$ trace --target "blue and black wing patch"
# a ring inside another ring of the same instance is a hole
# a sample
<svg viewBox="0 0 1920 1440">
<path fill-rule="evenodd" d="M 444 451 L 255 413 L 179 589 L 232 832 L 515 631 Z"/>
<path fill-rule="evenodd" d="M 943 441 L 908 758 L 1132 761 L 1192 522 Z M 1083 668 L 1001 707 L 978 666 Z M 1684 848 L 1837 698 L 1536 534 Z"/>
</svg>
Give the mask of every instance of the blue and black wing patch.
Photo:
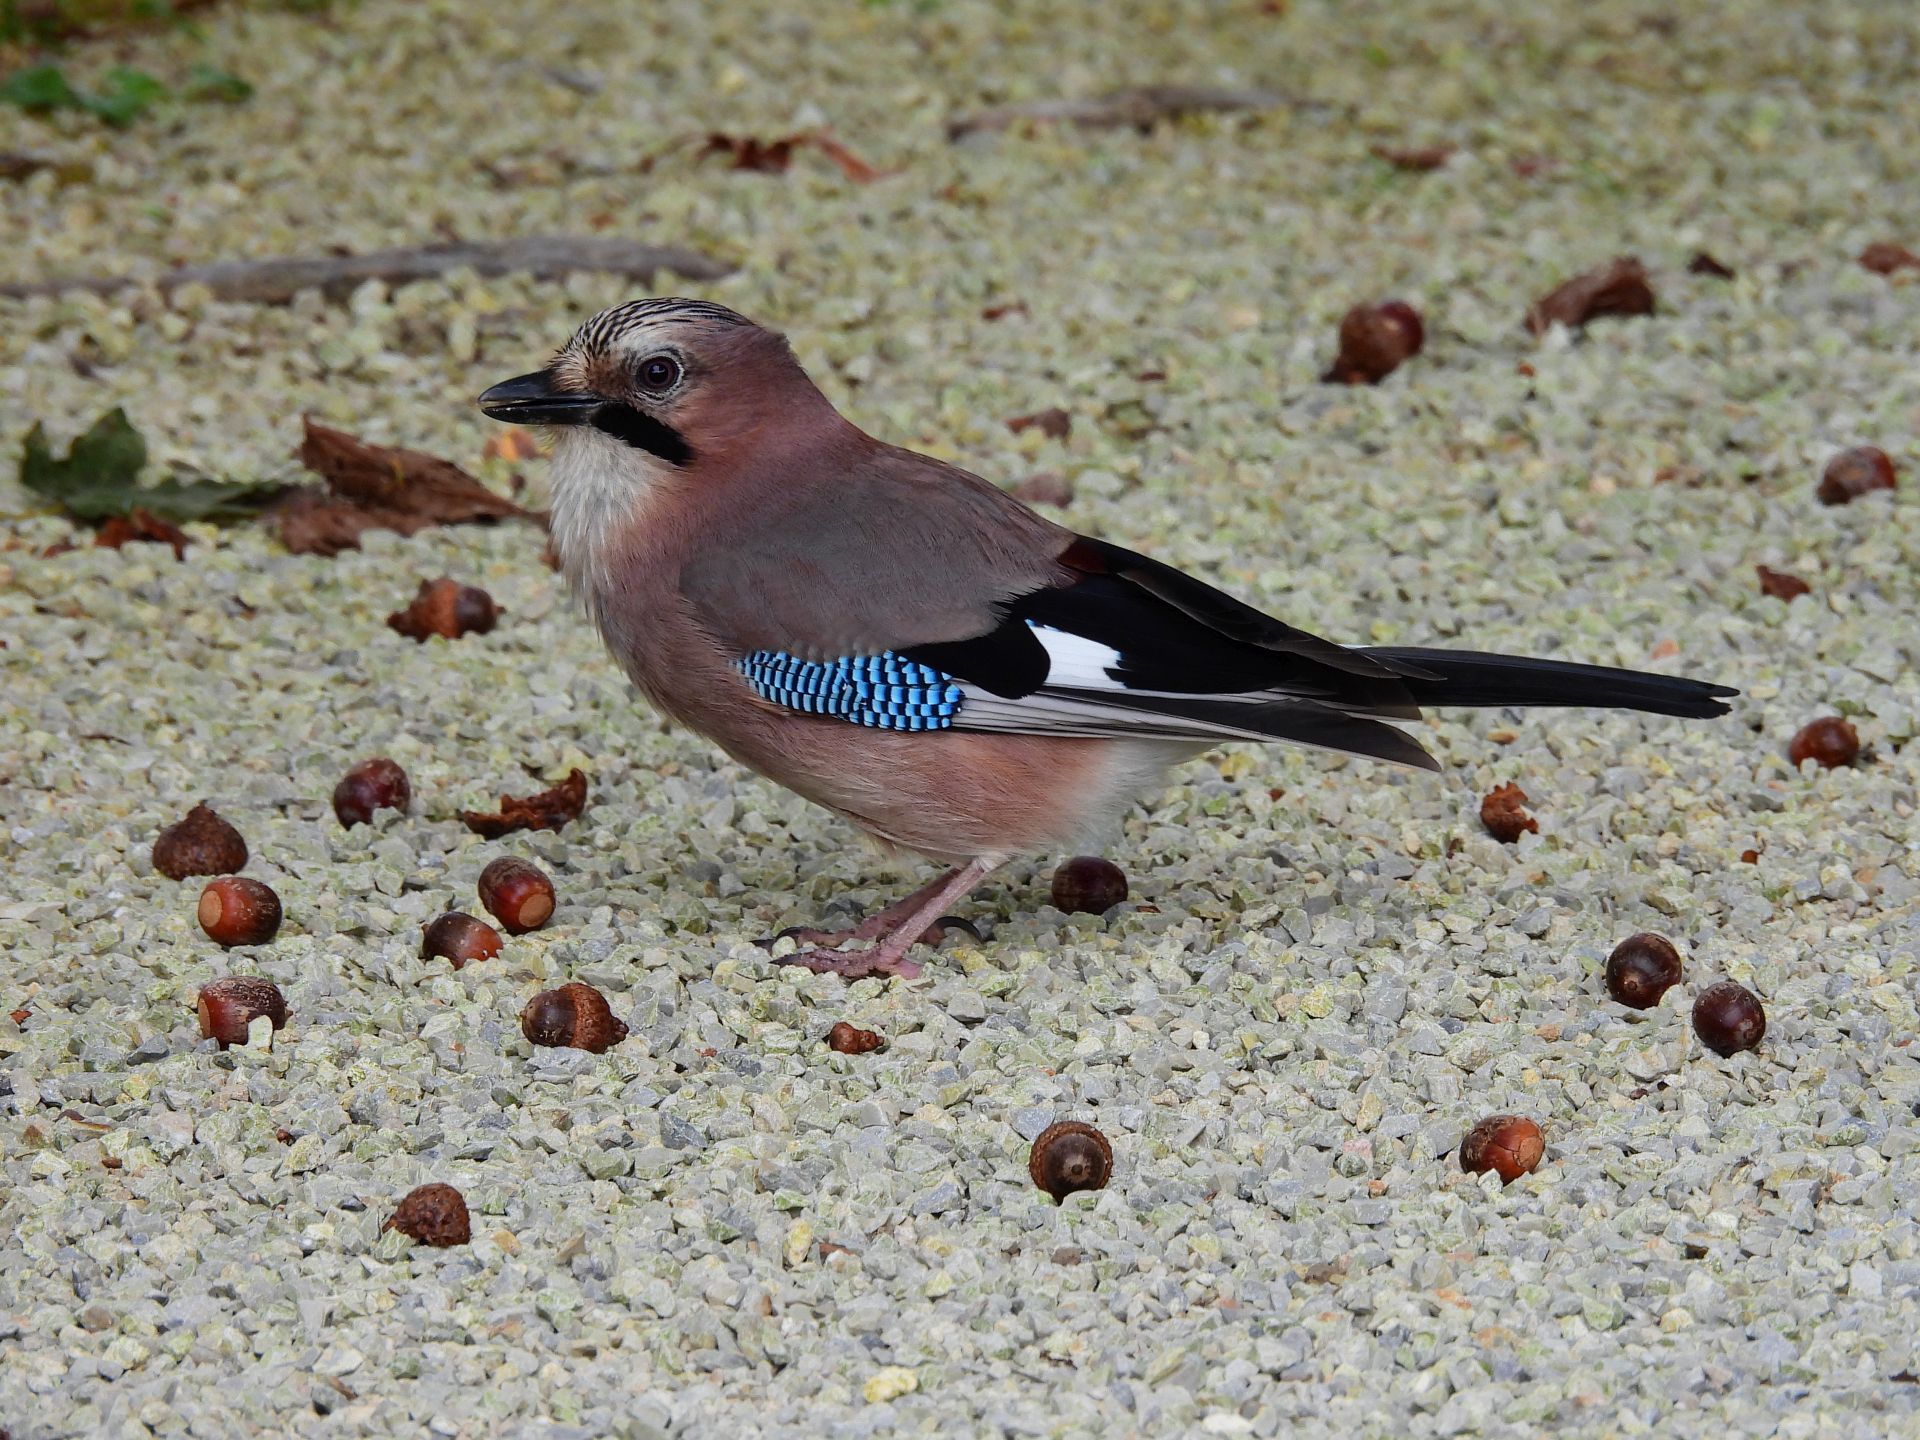
<svg viewBox="0 0 1920 1440">
<path fill-rule="evenodd" d="M 797 712 L 838 718 L 873 728 L 916 732 L 952 728 L 964 702 L 963 690 L 953 677 L 935 668 L 891 652 L 822 662 L 808 661 L 780 651 L 756 650 L 735 663 L 749 685 L 764 699 Z"/>
</svg>

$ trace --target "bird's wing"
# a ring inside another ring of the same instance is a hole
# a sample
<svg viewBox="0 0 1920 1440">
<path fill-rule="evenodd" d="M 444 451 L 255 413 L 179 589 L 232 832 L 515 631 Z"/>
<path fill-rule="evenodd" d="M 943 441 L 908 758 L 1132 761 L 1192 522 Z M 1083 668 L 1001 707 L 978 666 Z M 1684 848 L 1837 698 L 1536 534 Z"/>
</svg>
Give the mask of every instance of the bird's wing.
<svg viewBox="0 0 1920 1440">
<path fill-rule="evenodd" d="M 830 486 L 794 486 L 740 517 L 721 517 L 713 539 L 683 571 L 680 587 L 699 621 L 734 657 L 762 697 L 794 709 L 893 729 L 962 729 L 1037 734 L 1184 739 L 1277 738 L 1430 768 L 1434 763 L 1415 742 L 1380 719 L 1418 716 L 1405 682 L 1418 668 L 1370 658 L 1284 624 L 1169 566 L 1056 526 L 981 479 L 910 452 L 880 448 L 852 458 Z"/>
</svg>

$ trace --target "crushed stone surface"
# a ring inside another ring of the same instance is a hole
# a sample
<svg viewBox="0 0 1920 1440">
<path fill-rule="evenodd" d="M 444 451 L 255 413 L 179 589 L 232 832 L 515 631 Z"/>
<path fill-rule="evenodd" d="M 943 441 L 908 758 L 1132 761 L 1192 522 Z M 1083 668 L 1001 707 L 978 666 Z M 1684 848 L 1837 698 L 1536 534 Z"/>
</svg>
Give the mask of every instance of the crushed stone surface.
<svg viewBox="0 0 1920 1440">
<path fill-rule="evenodd" d="M 123 404 L 164 472 L 293 479 L 301 415 L 448 457 L 541 499 L 542 463 L 485 460 L 477 391 L 540 362 L 587 315 L 634 293 L 612 278 L 449 280 L 263 308 L 153 290 L 0 303 L 0 1425 L 20 1440 L 75 1436 L 1539 1436 L 1920 1434 L 1920 1064 L 1916 1064 L 1920 271 L 1883 278 L 1853 261 L 1869 241 L 1920 243 L 1911 180 L 1920 12 L 1897 3 L 1654 9 L 1638 3 L 1182 4 L 456 4 L 369 0 L 315 17 L 235 8 L 70 53 L 78 77 L 121 62 L 173 79 L 205 61 L 257 86 L 244 105 L 165 106 L 123 131 L 0 109 L 0 147 L 64 162 L 0 190 L 0 279 L 160 271 L 172 263 L 540 233 L 611 233 L 698 247 L 740 266 L 697 292 L 775 325 L 859 424 L 1012 485 L 1047 470 L 1072 486 L 1065 522 L 1191 568 L 1289 620 L 1345 641 L 1468 645 L 1702 674 L 1745 692 L 1720 723 L 1587 713 L 1439 713 L 1419 733 L 1450 768 L 1440 778 L 1239 745 L 1184 766 L 1112 839 L 1133 898 L 1104 920 L 1049 908 L 1050 855 L 1018 861 L 969 903 L 989 940 L 950 939 L 914 983 L 844 982 L 776 968 L 753 938 L 887 902 L 926 873 L 875 859 L 844 827 L 644 710 L 520 524 L 379 536 L 336 560 L 287 555 L 260 527 L 192 525 L 184 563 L 159 544 L 41 554 L 71 531 L 11 480 L 34 420 L 60 444 Z M 203 798 L 240 827 L 287 916 L 273 944 L 225 954 L 195 924 L 198 887 L 152 871 L 153 836 Z M 955 112 L 1160 80 L 1276 90 L 1281 108 L 1131 130 L 1033 129 L 947 142 Z M 534 858 L 560 890 L 554 922 L 459 972 L 418 957 L 421 924 L 474 898 L 478 870 L 500 853 Z M 1347 306 L 1391 295 L 1423 311 L 1427 348 L 1377 388 L 1319 384 Z M 1649 267 L 1658 313 L 1529 337 L 1526 306 L 1565 278 L 1631 252 Z M 604 1055 L 530 1050 L 516 1020 L 529 994 L 574 978 L 601 987 L 633 1034 Z M 196 987 L 229 971 L 270 976 L 289 998 L 287 1029 L 221 1054 L 197 1037 Z M 1113 1183 L 1055 1207 L 1026 1177 L 1030 1140 L 1056 1118 L 1090 1120 L 1114 1143 Z M 679 141 L 823 129 L 888 175 L 859 185 L 810 148 L 782 176 L 735 171 Z M 493 633 L 414 644 L 383 621 L 438 574 L 486 587 L 505 609 Z M 566 830 L 481 841 L 455 818 L 581 768 L 589 810 Z M 1547 1158 L 1512 1186 L 1460 1172 L 1452 1151 L 1475 1119 L 1509 1111 L 1540 1122 Z M 1605 1000 L 1604 956 L 1642 928 L 1678 942 L 1687 978 L 1646 1013 Z M 1759 1051 L 1718 1059 L 1691 1035 L 1691 996 L 1727 976 L 1763 997 L 1770 1027 Z M 407 768 L 414 809 L 342 831 L 327 798 L 349 763 L 378 753 Z M 472 1243 L 434 1251 L 381 1228 L 402 1194 L 432 1180 L 465 1192 Z M 1842 508 L 1812 499 L 1826 457 L 1866 442 L 1896 458 L 1901 488 Z M 1829 712 L 1855 721 L 1867 755 L 1843 771 L 1788 765 L 1791 733 Z M 1520 783 L 1541 828 L 1503 846 L 1479 828 L 1481 795 Z M 1439 170 L 1396 171 L 1371 146 L 1455 145 Z M 824 1036 L 841 1019 L 889 1037 L 877 1053 L 835 1055 Z M 1812 583 L 1790 604 L 1759 593 L 1760 562 Z M 1064 439 L 1004 422 L 1057 404 L 1072 418 Z M 1730 282 L 1686 270 L 1702 248 L 1739 272 Z"/>
</svg>

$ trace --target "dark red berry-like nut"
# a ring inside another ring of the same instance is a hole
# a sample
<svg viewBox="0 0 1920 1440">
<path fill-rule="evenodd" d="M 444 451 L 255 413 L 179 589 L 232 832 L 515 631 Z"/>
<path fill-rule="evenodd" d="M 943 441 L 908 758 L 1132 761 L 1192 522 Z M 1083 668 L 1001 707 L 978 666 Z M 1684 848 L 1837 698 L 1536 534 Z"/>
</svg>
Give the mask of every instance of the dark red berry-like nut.
<svg viewBox="0 0 1920 1440">
<path fill-rule="evenodd" d="M 1106 1137 L 1093 1126 L 1077 1121 L 1061 1121 L 1047 1128 L 1034 1142 L 1030 1153 L 1029 1170 L 1033 1183 L 1048 1194 L 1058 1203 L 1071 1193 L 1103 1189 L 1111 1178 L 1113 1159 L 1112 1147 Z"/>
<path fill-rule="evenodd" d="M 434 634 L 453 640 L 469 633 L 487 633 L 496 626 L 499 610 L 491 596 L 483 589 L 443 578 L 421 582 L 418 593 L 408 607 L 388 616 L 388 626 L 421 643 Z"/>
<path fill-rule="evenodd" d="M 382 1228 L 383 1232 L 396 1230 L 419 1243 L 442 1248 L 467 1244 L 471 1237 L 471 1220 L 465 1200 L 458 1190 L 444 1183 L 431 1183 L 419 1187 L 408 1193 Z"/>
<path fill-rule="evenodd" d="M 1128 898 L 1129 890 L 1126 875 L 1118 866 L 1103 858 L 1095 856 L 1076 856 L 1062 863 L 1054 872 L 1051 884 L 1051 901 L 1056 908 L 1067 913 L 1103 914 Z"/>
<path fill-rule="evenodd" d="M 516 857 L 500 857 L 489 863 L 482 871 L 478 881 L 478 893 L 482 904 L 509 933 L 520 934 L 540 928 L 550 919 L 555 907 L 555 892 L 551 881 L 538 867 Z"/>
<path fill-rule="evenodd" d="M 1881 449 L 1871 446 L 1859 446 L 1840 452 L 1828 462 L 1816 491 L 1817 500 L 1826 505 L 1844 505 L 1867 494 L 1896 488 L 1896 472 L 1891 458 Z"/>
<path fill-rule="evenodd" d="M 265 1015 L 274 1030 L 284 1028 L 288 1014 L 284 996 L 275 984 L 260 977 L 228 977 L 213 981 L 202 987 L 198 994 L 197 1011 L 202 1036 L 217 1040 L 221 1049 L 246 1044 L 250 1022 Z"/>
<path fill-rule="evenodd" d="M 520 1017 L 524 1035 L 533 1044 L 545 1047 L 572 1047 L 600 1054 L 627 1036 L 628 1027 L 613 1015 L 605 997 L 596 988 L 581 982 L 572 982 L 536 995 L 525 1006 Z"/>
<path fill-rule="evenodd" d="M 1422 349 L 1425 330 L 1418 312 L 1404 301 L 1392 300 L 1375 304 L 1356 305 L 1345 314 L 1339 328 L 1339 353 L 1322 381 L 1352 385 L 1376 383 Z"/>
<path fill-rule="evenodd" d="M 337 819 L 346 827 L 370 821 L 378 809 L 395 809 L 404 813 L 411 803 L 411 787 L 406 773 L 397 763 L 387 757 L 376 757 L 358 763 L 348 770 L 333 791 L 332 802 Z"/>
<path fill-rule="evenodd" d="M 277 894 L 263 882 L 238 876 L 224 876 L 209 882 L 198 901 L 197 917 L 205 933 L 223 947 L 265 944 L 275 936 L 282 920 L 282 906 Z"/>
<path fill-rule="evenodd" d="M 502 937 L 493 927 L 464 912 L 445 913 L 423 928 L 422 959 L 446 958 L 456 970 L 471 962 L 494 958 L 502 952 Z"/>
<path fill-rule="evenodd" d="M 1860 743 L 1857 731 L 1851 723 L 1837 715 L 1812 721 L 1795 734 L 1789 745 L 1789 758 L 1796 767 L 1810 759 L 1829 769 L 1851 765 L 1858 759 Z"/>
<path fill-rule="evenodd" d="M 1513 1115 L 1498 1115 L 1479 1121 L 1463 1139 L 1459 1153 L 1460 1165 L 1469 1173 L 1496 1172 L 1504 1183 L 1509 1183 L 1534 1169 L 1544 1155 L 1544 1137 L 1537 1123 L 1525 1117 Z"/>
<path fill-rule="evenodd" d="M 885 1043 L 884 1038 L 877 1032 L 857 1028 L 844 1020 L 833 1024 L 828 1036 L 828 1045 L 836 1052 L 846 1054 L 864 1054 L 881 1048 Z"/>
<path fill-rule="evenodd" d="M 155 840 L 152 858 L 155 869 L 172 879 L 235 873 L 244 867 L 248 859 L 248 847 L 237 829 L 203 802 L 194 807 L 184 819 L 163 829 Z"/>
<path fill-rule="evenodd" d="M 1702 991 L 1696 999 L 1692 1014 L 1694 1028 L 1702 1043 L 1718 1054 L 1727 1056 L 1756 1047 L 1765 1036 L 1767 1027 L 1766 1015 L 1760 1000 L 1744 986 L 1731 980 L 1718 982 Z"/>
<path fill-rule="evenodd" d="M 1611 953 L 1605 969 L 1605 982 L 1609 995 L 1617 1002 L 1639 1009 L 1647 1009 L 1657 1005 L 1667 990 L 1680 981 L 1682 974 L 1681 957 L 1670 941 L 1656 933 L 1642 932 L 1631 936 L 1619 943 Z"/>
</svg>

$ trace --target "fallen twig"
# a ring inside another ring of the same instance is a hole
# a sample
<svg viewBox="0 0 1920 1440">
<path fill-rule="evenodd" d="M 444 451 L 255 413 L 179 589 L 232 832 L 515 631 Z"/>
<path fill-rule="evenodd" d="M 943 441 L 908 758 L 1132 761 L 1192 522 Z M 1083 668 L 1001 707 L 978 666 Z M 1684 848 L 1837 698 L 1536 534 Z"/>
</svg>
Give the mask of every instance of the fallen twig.
<svg viewBox="0 0 1920 1440">
<path fill-rule="evenodd" d="M 1164 84 L 1122 88 L 1093 99 L 1036 101 L 995 107 L 949 119 L 945 130 L 950 141 L 982 131 L 1002 131 L 1029 123 L 1065 123 L 1090 128 L 1114 128 L 1130 126 L 1146 131 L 1159 121 L 1195 114 L 1272 109 L 1290 103 L 1287 97 L 1267 91 Z"/>
<path fill-rule="evenodd" d="M 179 267 L 152 277 L 151 282 L 165 292 L 192 284 L 205 285 L 216 299 L 265 304 L 286 303 L 303 290 L 318 289 L 330 299 L 340 300 L 369 279 L 397 285 L 469 269 L 484 277 L 524 272 L 543 280 L 578 271 L 616 273 L 647 283 L 662 269 L 689 279 L 712 280 L 729 274 L 734 267 L 705 254 L 674 246 L 659 246 L 615 238 L 551 236 L 492 242 L 459 242 L 375 251 L 358 255 L 230 261 Z M 82 291 L 104 293 L 148 282 L 132 276 L 92 276 L 0 285 L 0 296 L 14 298 Z"/>
</svg>

